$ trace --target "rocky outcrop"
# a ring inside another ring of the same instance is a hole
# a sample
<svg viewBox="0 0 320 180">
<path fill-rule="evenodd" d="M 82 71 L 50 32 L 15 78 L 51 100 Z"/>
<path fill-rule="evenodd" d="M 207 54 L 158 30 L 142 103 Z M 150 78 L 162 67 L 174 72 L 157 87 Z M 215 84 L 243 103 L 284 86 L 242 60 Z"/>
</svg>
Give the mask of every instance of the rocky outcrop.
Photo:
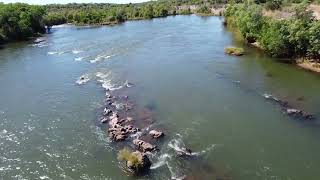
<svg viewBox="0 0 320 180">
<path fill-rule="evenodd" d="M 148 152 L 148 151 L 150 152 L 155 150 L 156 148 L 156 146 L 146 142 L 138 139 L 134 139 L 133 142 L 133 144 L 137 146 L 139 150 L 142 150 L 144 152 Z"/>
<path fill-rule="evenodd" d="M 267 99 L 277 103 L 278 104 L 279 104 L 281 108 L 288 116 L 300 119 L 307 120 L 312 120 L 316 118 L 311 114 L 309 114 L 301 110 L 294 108 L 286 101 L 284 101 L 273 96 L 274 95 L 267 94 L 262 95 Z"/>
<path fill-rule="evenodd" d="M 154 138 L 159 138 L 165 135 L 164 134 L 164 133 L 160 131 L 155 130 L 151 130 L 149 133 L 149 135 L 150 135 Z"/>
<path fill-rule="evenodd" d="M 111 95 L 110 93 L 115 91 L 107 91 L 105 95 L 105 106 L 102 112 L 102 116 L 100 122 L 102 124 L 106 124 L 108 134 L 111 140 L 115 142 L 128 140 L 128 142 L 132 142 L 135 146 L 137 151 L 133 152 L 125 151 L 122 152 L 123 156 L 124 157 L 120 160 L 124 160 L 128 169 L 136 174 L 144 173 L 152 165 L 148 157 L 145 153 L 150 152 L 156 150 L 156 146 L 147 142 L 143 140 L 137 139 L 130 141 L 127 139 L 134 138 L 139 138 L 148 137 L 159 138 L 165 135 L 163 132 L 156 130 L 149 131 L 149 135 L 142 132 L 138 127 L 146 128 L 150 126 L 153 122 L 153 113 L 145 107 L 140 109 L 133 106 L 133 103 L 131 103 L 128 96 L 122 95 L 117 92 Z M 126 81 L 123 85 L 128 88 L 133 86 L 133 84 Z"/>
<path fill-rule="evenodd" d="M 138 132 L 139 130 L 138 128 L 134 128 L 133 125 L 124 125 L 123 123 L 127 121 L 124 119 L 120 119 L 118 114 L 114 112 L 109 118 L 104 118 L 102 122 L 108 122 L 110 128 L 108 130 L 110 138 L 115 141 L 120 141 L 125 140 L 128 136 L 130 134 Z"/>
</svg>

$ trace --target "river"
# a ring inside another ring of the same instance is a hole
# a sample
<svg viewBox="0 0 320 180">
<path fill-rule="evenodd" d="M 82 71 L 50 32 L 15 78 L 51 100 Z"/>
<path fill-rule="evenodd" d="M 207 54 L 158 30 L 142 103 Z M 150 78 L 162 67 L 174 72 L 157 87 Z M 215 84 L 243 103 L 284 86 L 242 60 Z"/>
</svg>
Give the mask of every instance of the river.
<svg viewBox="0 0 320 180">
<path fill-rule="evenodd" d="M 44 41 L 36 45 L 31 42 L 10 44 L 0 52 L 0 179 L 169 179 L 180 178 L 187 175 L 190 179 L 229 179 L 244 180 L 269 179 L 298 180 L 302 179 L 315 180 L 320 178 L 320 142 L 320 125 L 317 120 L 309 121 L 293 118 L 284 113 L 279 105 L 264 98 L 262 94 L 271 94 L 288 102 L 293 106 L 320 117 L 320 80 L 319 75 L 302 70 L 290 64 L 281 63 L 252 48 L 247 47 L 222 25 L 223 19 L 219 17 L 201 17 L 192 16 L 174 16 L 149 20 L 133 21 L 110 27 L 78 27 L 67 25 L 53 28 L 51 33 L 44 36 Z M 125 91 L 136 106 L 145 107 L 152 111 L 154 120 L 153 127 L 160 128 L 167 134 L 158 143 L 159 151 L 150 156 L 153 166 L 149 173 L 142 177 L 132 177 L 125 173 L 117 159 L 118 145 L 110 141 L 104 128 L 98 121 L 104 102 L 105 87 L 115 91 L 127 81 L 135 85 Z M 224 55 L 224 47 L 231 45 L 244 46 L 248 54 L 240 57 Z M 191 148 L 198 155 L 188 158 L 177 157 L 173 148 L 184 146 Z M 79 81 L 80 76 L 84 76 L 84 82 Z"/>
</svg>

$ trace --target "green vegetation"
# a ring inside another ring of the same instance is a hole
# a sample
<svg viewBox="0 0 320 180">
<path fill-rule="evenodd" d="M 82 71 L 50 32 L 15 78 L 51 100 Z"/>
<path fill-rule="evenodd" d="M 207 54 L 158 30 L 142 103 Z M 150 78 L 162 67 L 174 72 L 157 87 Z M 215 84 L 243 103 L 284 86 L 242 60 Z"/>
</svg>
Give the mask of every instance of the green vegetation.
<svg viewBox="0 0 320 180">
<path fill-rule="evenodd" d="M 45 13 L 45 9 L 43 7 L 24 4 L 19 3 L 13 4 L 6 4 L 0 3 L 0 44 L 7 41 L 18 40 L 23 40 L 29 37 L 37 35 L 36 34 L 45 32 L 44 24 L 43 21 L 43 17 Z"/>
<path fill-rule="evenodd" d="M 73 3 L 64 5 L 54 4 L 42 6 L 37 6 L 18 3 L 14 4 L 6 4 L 0 3 L 0 44 L 8 41 L 19 40 L 24 40 L 39 34 L 45 32 L 45 25 L 49 27 L 55 25 L 66 23 L 70 23 L 78 25 L 106 25 L 119 23 L 130 20 L 148 19 L 172 15 L 197 13 L 202 14 L 210 14 L 212 7 L 221 7 L 221 4 L 228 3 L 225 14 L 227 26 L 237 27 L 245 39 L 250 43 L 256 42 L 269 54 L 276 57 L 304 57 L 318 59 L 320 58 L 320 47 L 319 43 L 320 35 L 320 23 L 314 19 L 309 11 L 307 11 L 307 5 L 312 1 L 304 0 L 200 0 L 160 0 L 143 3 L 131 4 L 79 4 Z M 263 14 L 267 11 L 272 11 L 280 9 L 293 4 L 294 13 L 293 17 L 279 19 Z M 319 3 L 320 0 L 316 0 L 312 3 Z"/>
<path fill-rule="evenodd" d="M 141 167 L 142 162 L 140 162 L 138 156 L 129 150 L 125 148 L 121 150 L 120 150 L 118 154 L 118 160 L 123 161 L 130 162 L 132 166 L 133 167 L 137 169 L 140 165 Z"/>
<path fill-rule="evenodd" d="M 233 55 L 240 56 L 244 54 L 244 49 L 243 48 L 233 47 L 228 47 L 226 48 L 225 49 L 225 53 Z"/>
<path fill-rule="evenodd" d="M 105 3 L 95 4 L 78 4 L 74 3 L 62 5 L 60 4 L 54 4 L 42 6 L 37 6 L 19 3 L 11 4 L 6 4 L 0 3 L 0 44 L 6 42 L 17 40 L 24 40 L 45 32 L 45 26 L 52 26 L 67 23 L 71 23 L 77 25 L 105 25 L 121 23 L 127 20 L 131 20 L 148 19 L 160 17 L 165 17 L 170 15 L 187 14 L 195 13 L 195 10 L 191 11 L 189 6 L 194 5 L 200 9 L 198 11 L 204 14 L 209 13 L 210 8 L 214 5 L 221 4 L 225 4 L 228 0 L 159 0 L 142 3 L 132 4 L 109 4 Z"/>
<path fill-rule="evenodd" d="M 201 7 L 197 9 L 197 13 L 200 14 L 211 14 L 211 11 L 209 7 L 205 5 L 201 5 L 203 6 L 199 6 Z"/>
<path fill-rule="evenodd" d="M 151 19 L 151 18 L 164 17 L 171 15 L 186 14 L 190 14 L 192 13 L 188 5 L 196 5 L 200 6 L 197 12 L 206 14 L 211 12 L 209 7 L 215 4 L 224 3 L 227 1 L 219 0 L 208 0 L 210 1 L 202 0 L 159 0 L 149 2 L 133 4 L 73 4 L 69 4 L 65 5 L 55 4 L 45 6 L 47 10 L 48 14 L 46 19 L 48 24 L 55 24 L 58 22 L 65 23 L 65 22 L 79 25 L 94 24 L 100 25 L 114 23 L 119 23 L 128 20 Z"/>
<path fill-rule="evenodd" d="M 263 49 L 272 56 L 277 57 L 287 57 L 291 58 L 304 57 L 316 59 L 320 59 L 320 22 L 313 18 L 311 12 L 307 11 L 307 3 L 303 2 L 295 5 L 293 16 L 285 19 L 277 19 L 270 17 L 263 16 L 263 10 L 265 6 L 269 6 L 265 3 L 259 4 L 252 2 L 247 2 L 240 4 L 231 4 L 227 6 L 225 15 L 226 17 L 226 25 L 238 28 L 242 35 L 249 43 L 258 42 Z"/>
</svg>

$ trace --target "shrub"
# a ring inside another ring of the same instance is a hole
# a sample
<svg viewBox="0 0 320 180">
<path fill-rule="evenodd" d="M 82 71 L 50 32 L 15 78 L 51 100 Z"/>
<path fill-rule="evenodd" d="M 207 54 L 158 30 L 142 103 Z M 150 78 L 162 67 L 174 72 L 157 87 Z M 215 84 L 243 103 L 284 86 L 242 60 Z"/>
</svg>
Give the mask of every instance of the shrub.
<svg viewBox="0 0 320 180">
<path fill-rule="evenodd" d="M 204 5 L 202 6 L 198 9 L 197 8 L 197 13 L 204 14 L 210 14 L 211 12 L 210 8 L 207 6 Z"/>
<path fill-rule="evenodd" d="M 315 21 L 309 26 L 311 26 L 308 31 L 307 35 L 309 38 L 309 46 L 307 52 L 308 50 L 308 55 L 311 57 L 319 59 L 320 57 L 320 23 L 319 21 Z"/>
<path fill-rule="evenodd" d="M 296 7 L 296 14 L 294 18 L 283 20 L 276 20 L 269 17 L 263 17 L 261 11 L 261 7 L 256 7 L 260 5 L 250 5 L 246 6 L 242 4 L 235 4 L 233 5 L 228 5 L 226 9 L 226 24 L 229 26 L 237 27 L 245 39 L 249 42 L 253 42 L 257 40 L 265 51 L 272 56 L 277 57 L 303 57 L 320 59 L 320 22 L 313 19 L 310 12 L 306 11 L 306 7 L 303 3 Z"/>
<path fill-rule="evenodd" d="M 248 42 L 251 43 L 255 42 L 258 38 L 262 28 L 264 21 L 263 22 L 262 12 L 262 8 L 257 5 L 249 5 L 251 6 L 247 7 L 244 5 L 236 5 L 237 7 L 233 9 L 229 9 L 234 12 L 234 16 L 236 19 L 235 21 L 241 33 Z M 233 12 L 229 12 L 229 14 L 231 13 Z"/>
<path fill-rule="evenodd" d="M 290 56 L 289 47 L 288 49 L 288 44 L 284 35 L 286 30 L 286 27 L 282 22 L 274 20 L 269 19 L 268 23 L 263 26 L 259 41 L 268 54 L 275 57 L 285 57 Z"/>
<path fill-rule="evenodd" d="M 126 148 L 125 148 L 121 150 L 120 150 L 118 154 L 118 160 L 129 162 L 134 166 L 132 167 L 138 168 L 141 164 L 143 162 L 140 162 L 137 156 L 132 152 Z"/>
<path fill-rule="evenodd" d="M 272 10 L 276 10 L 281 8 L 282 2 L 282 0 L 268 0 L 266 3 L 266 9 Z"/>
<path fill-rule="evenodd" d="M 244 49 L 243 48 L 233 47 L 228 47 L 226 48 L 225 49 L 225 53 L 233 55 L 240 56 L 244 54 Z"/>
</svg>

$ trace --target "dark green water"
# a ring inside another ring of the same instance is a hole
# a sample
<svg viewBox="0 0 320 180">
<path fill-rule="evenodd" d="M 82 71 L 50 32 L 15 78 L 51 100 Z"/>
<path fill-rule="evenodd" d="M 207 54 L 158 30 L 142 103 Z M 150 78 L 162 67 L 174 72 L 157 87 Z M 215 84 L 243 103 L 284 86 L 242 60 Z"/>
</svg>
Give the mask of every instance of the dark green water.
<svg viewBox="0 0 320 180">
<path fill-rule="evenodd" d="M 318 122 L 307 123 L 288 117 L 277 104 L 267 101 L 262 95 L 267 93 L 290 102 L 293 106 L 314 114 L 320 118 L 320 76 L 297 68 L 292 65 L 279 63 L 252 49 L 247 48 L 248 54 L 242 57 L 233 57 L 224 55 L 223 48 L 230 45 L 242 46 L 240 42 L 235 41 L 233 35 L 224 29 L 221 17 L 177 16 L 152 20 L 129 22 L 112 27 L 84 27 L 80 28 L 69 26 L 54 28 L 52 33 L 45 36 L 45 42 L 37 46 L 30 43 L 11 44 L 0 52 L 0 179 L 168 179 L 182 177 L 186 174 L 195 179 L 212 179 L 216 176 L 223 176 L 238 180 L 255 180 L 260 179 L 275 180 L 316 180 L 320 178 L 320 127 Z M 161 127 L 166 133 L 165 138 L 158 144 L 162 150 L 150 156 L 153 163 L 152 169 L 146 177 L 129 177 L 122 171 L 116 157 L 116 145 L 111 142 L 103 129 L 97 123 L 105 92 L 102 86 L 116 88 L 126 81 L 132 82 L 136 85 L 126 92 L 139 107 L 153 107 L 155 123 L 152 127 Z M 197 152 L 198 156 L 187 159 L 177 157 L 172 147 L 179 148 L 184 144 Z M 89 79 L 87 83 L 80 85 L 75 82 L 82 75 Z"/>
</svg>

